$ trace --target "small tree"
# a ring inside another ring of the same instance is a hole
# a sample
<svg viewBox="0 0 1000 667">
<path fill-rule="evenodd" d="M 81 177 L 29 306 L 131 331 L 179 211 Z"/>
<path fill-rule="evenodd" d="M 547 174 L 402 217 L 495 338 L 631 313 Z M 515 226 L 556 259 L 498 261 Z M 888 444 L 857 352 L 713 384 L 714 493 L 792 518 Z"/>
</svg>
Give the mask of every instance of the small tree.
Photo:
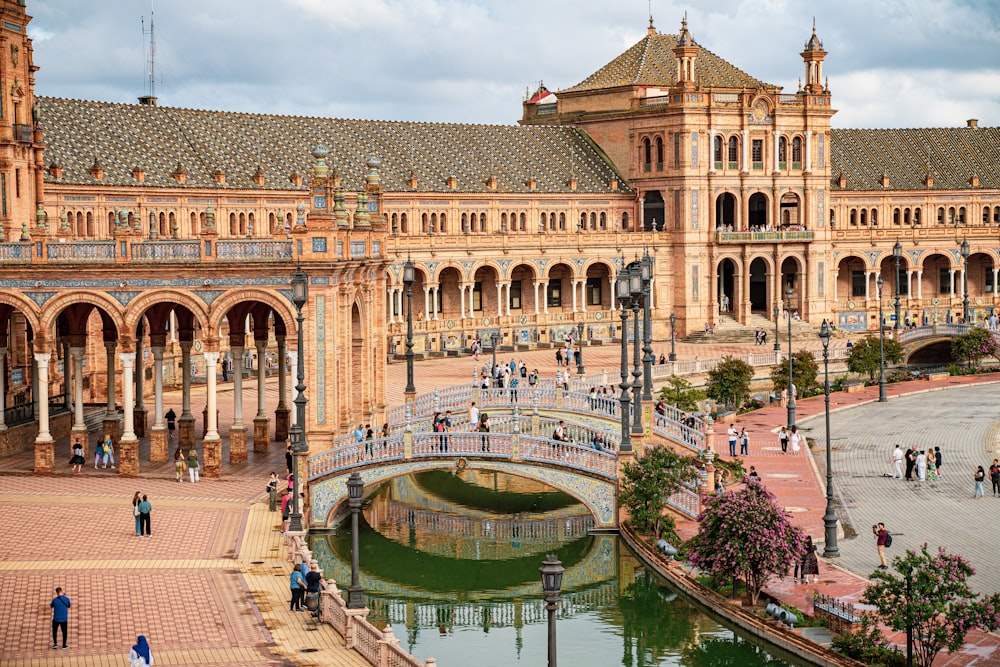
<svg viewBox="0 0 1000 667">
<path fill-rule="evenodd" d="M 655 446 L 646 449 L 644 455 L 633 462 L 626 462 L 623 467 L 624 478 L 620 498 L 621 503 L 628 508 L 632 525 L 641 533 L 651 532 L 655 536 L 659 535 L 662 521 L 661 514 L 667 498 L 677 492 L 684 483 L 694 481 L 697 477 L 694 458 L 682 455 L 667 447 Z M 672 523 L 669 528 L 673 531 Z"/>
<path fill-rule="evenodd" d="M 800 395 L 805 395 L 816 386 L 818 367 L 813 353 L 807 350 L 803 350 L 792 354 L 792 361 L 793 383 Z M 771 377 L 775 391 L 779 392 L 788 388 L 788 366 L 786 362 L 772 368 Z"/>
<path fill-rule="evenodd" d="M 779 505 L 774 495 L 758 482 L 747 479 L 744 488 L 709 499 L 699 519 L 699 533 L 689 541 L 689 558 L 694 565 L 715 577 L 740 577 L 745 581 L 752 604 L 756 604 L 761 591 L 771 577 L 787 573 L 789 566 L 803 556 L 805 539 L 800 529 L 792 525 L 786 512 Z"/>
<path fill-rule="evenodd" d="M 875 378 L 879 371 L 880 363 L 880 341 L 878 336 L 869 335 L 854 344 L 847 362 L 848 370 L 853 373 L 867 375 L 870 382 L 874 382 Z M 886 363 L 896 364 L 902 360 L 903 350 L 901 345 L 896 341 L 890 338 L 884 338 L 884 356 Z"/>
<path fill-rule="evenodd" d="M 1000 361 L 1000 348 L 992 332 L 984 328 L 976 327 L 952 339 L 951 346 L 952 357 L 957 360 L 962 359 L 966 360 L 969 366 L 976 366 L 985 356 L 992 356 Z"/>
<path fill-rule="evenodd" d="M 877 570 L 870 575 L 871 582 L 862 597 L 863 601 L 876 607 L 876 614 L 880 621 L 898 631 L 904 631 L 909 623 L 913 630 L 915 662 L 924 667 L 930 667 L 939 651 L 946 648 L 950 654 L 961 648 L 967 632 L 974 628 L 995 629 L 1000 621 L 1000 593 L 982 599 L 969 588 L 967 579 L 976 572 L 961 555 L 947 553 L 940 547 L 936 555 L 929 553 L 926 542 L 919 553 L 907 549 L 905 556 L 898 556 L 893 559 L 892 568 L 899 576 L 888 570 Z M 908 578 L 910 582 L 908 595 L 907 588 Z"/>
<path fill-rule="evenodd" d="M 730 407 L 737 409 L 742 406 L 749 394 L 749 389 L 753 374 L 753 368 L 744 361 L 726 356 L 708 373 L 707 396 Z"/>
<path fill-rule="evenodd" d="M 683 378 L 673 375 L 668 380 L 666 385 L 659 390 L 659 397 L 665 400 L 668 404 L 676 406 L 679 409 L 688 412 L 698 411 L 699 407 L 698 403 L 705 398 L 705 392 L 701 390 L 693 388 L 691 383 Z"/>
</svg>

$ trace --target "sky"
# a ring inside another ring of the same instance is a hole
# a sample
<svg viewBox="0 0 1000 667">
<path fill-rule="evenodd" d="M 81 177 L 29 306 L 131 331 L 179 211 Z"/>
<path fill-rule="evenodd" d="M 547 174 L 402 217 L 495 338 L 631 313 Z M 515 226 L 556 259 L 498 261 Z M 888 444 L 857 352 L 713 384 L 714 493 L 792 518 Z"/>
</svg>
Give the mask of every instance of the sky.
<svg viewBox="0 0 1000 667">
<path fill-rule="evenodd" d="M 805 69 L 800 56 L 814 20 L 827 53 L 824 69 L 833 96 L 834 128 L 955 127 L 977 117 L 981 126 L 1000 126 L 1000 0 L 651 0 L 161 0 L 154 5 L 148 0 L 26 0 L 37 72 L 36 91 L 40 95 L 129 103 L 148 91 L 148 36 L 143 35 L 140 18 L 148 31 L 152 9 L 156 34 L 155 89 L 161 106 L 289 115 L 388 120 L 509 124 L 518 121 L 525 92 L 543 81 L 550 90 L 572 87 L 644 37 L 651 9 L 657 30 L 677 34 L 685 11 L 695 41 L 755 77 L 794 93 Z"/>
</svg>

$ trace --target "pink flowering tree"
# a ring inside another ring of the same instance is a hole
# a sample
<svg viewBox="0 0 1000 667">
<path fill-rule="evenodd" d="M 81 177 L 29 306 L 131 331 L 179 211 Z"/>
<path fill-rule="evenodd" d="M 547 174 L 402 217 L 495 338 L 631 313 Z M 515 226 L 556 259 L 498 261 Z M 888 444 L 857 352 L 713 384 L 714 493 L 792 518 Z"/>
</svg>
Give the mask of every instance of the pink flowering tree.
<svg viewBox="0 0 1000 667">
<path fill-rule="evenodd" d="M 747 477 L 744 488 L 709 499 L 699 519 L 699 533 L 688 542 L 690 562 L 715 578 L 742 578 L 746 584 L 752 604 L 756 605 L 760 592 L 771 578 L 785 575 L 792 564 L 801 558 L 804 552 L 805 537 L 799 529 L 791 524 L 788 513 L 779 506 L 774 495 L 758 482 Z"/>
<path fill-rule="evenodd" d="M 952 339 L 951 348 L 952 355 L 956 360 L 963 359 L 967 361 L 970 366 L 976 366 L 984 357 L 992 357 L 1000 362 L 1000 347 L 991 331 L 981 327 L 974 327 L 967 332 Z"/>
<path fill-rule="evenodd" d="M 948 553 L 941 547 L 936 554 L 929 553 L 926 542 L 918 553 L 908 549 L 905 555 L 893 558 L 892 570 L 876 570 L 870 576 L 871 582 L 861 600 L 876 607 L 878 620 L 897 631 L 905 631 L 908 625 L 912 626 L 915 664 L 930 667 L 941 650 L 946 649 L 950 653 L 961 648 L 967 633 L 975 628 L 993 631 L 1000 621 L 1000 593 L 983 597 L 969 589 L 968 578 L 976 572 L 961 555 Z"/>
<path fill-rule="evenodd" d="M 692 482 L 698 478 L 694 458 L 677 453 L 668 447 L 655 446 L 646 448 L 642 458 L 624 464 L 620 502 L 629 509 L 631 525 L 642 534 L 652 532 L 655 540 L 660 534 L 664 525 L 669 533 L 673 533 L 673 520 L 663 515 L 666 500 L 680 489 L 683 484 Z"/>
</svg>

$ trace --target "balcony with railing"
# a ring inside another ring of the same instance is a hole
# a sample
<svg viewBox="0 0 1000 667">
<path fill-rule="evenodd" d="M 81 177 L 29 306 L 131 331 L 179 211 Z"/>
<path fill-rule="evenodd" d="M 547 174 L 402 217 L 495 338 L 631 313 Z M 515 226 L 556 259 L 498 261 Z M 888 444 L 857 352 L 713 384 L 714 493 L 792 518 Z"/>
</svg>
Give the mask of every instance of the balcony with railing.
<svg viewBox="0 0 1000 667">
<path fill-rule="evenodd" d="M 717 243 L 769 243 L 792 242 L 806 242 L 814 240 L 814 232 L 810 231 L 775 231 L 753 232 L 716 232 Z"/>
<path fill-rule="evenodd" d="M 62 243 L 52 243 L 47 246 L 47 259 L 51 262 L 115 262 L 115 241 L 74 241 Z"/>
<path fill-rule="evenodd" d="M 15 123 L 12 127 L 14 140 L 19 143 L 32 143 L 33 139 L 33 130 L 31 124 L 23 124 Z"/>
<path fill-rule="evenodd" d="M 131 256 L 132 260 L 144 262 L 169 262 L 201 259 L 201 243 L 197 240 L 165 240 L 163 241 L 148 241 L 132 244 L 131 249 Z"/>
<path fill-rule="evenodd" d="M 293 259 L 292 242 L 285 240 L 221 240 L 216 243 L 216 254 L 219 261 L 237 262 L 250 260 L 255 261 L 283 261 Z"/>
<path fill-rule="evenodd" d="M 13 263 L 30 262 L 32 258 L 32 245 L 30 242 L 26 243 L 0 243 L 0 263 Z"/>
</svg>

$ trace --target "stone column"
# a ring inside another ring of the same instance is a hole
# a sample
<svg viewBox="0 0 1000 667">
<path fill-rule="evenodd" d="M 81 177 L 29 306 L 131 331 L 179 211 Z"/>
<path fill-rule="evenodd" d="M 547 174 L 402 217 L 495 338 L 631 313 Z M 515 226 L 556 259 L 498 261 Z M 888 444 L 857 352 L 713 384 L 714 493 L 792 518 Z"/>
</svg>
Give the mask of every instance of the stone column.
<svg viewBox="0 0 1000 667">
<path fill-rule="evenodd" d="M 425 319 L 429 320 L 431 319 L 430 296 L 430 292 L 431 288 L 428 286 L 424 286 L 424 292 L 425 304 L 424 315 Z"/>
<path fill-rule="evenodd" d="M 144 404 L 144 375 L 143 352 L 143 344 L 144 328 L 140 327 L 138 332 L 136 341 L 135 364 L 135 373 L 134 377 L 135 387 L 134 428 L 135 435 L 139 438 L 146 437 L 146 410 Z"/>
<path fill-rule="evenodd" d="M 916 270 L 917 278 L 917 298 L 922 300 L 922 270 Z"/>
<path fill-rule="evenodd" d="M 245 462 L 247 457 L 246 429 L 243 420 L 243 409 L 242 398 L 244 362 L 243 358 L 244 352 L 243 341 L 244 335 L 240 332 L 238 341 L 231 339 L 230 346 L 233 362 L 233 403 L 234 409 L 233 422 L 230 429 L 230 454 L 229 458 L 231 464 Z M 213 412 L 210 406 L 209 411 Z"/>
<path fill-rule="evenodd" d="M 812 131 L 805 131 L 805 146 L 804 148 L 805 152 L 803 166 L 803 173 L 807 174 L 811 173 L 812 152 L 811 148 L 812 144 Z"/>
<path fill-rule="evenodd" d="M 539 293 L 540 281 L 533 281 L 534 293 L 534 314 L 539 314 Z"/>
<path fill-rule="evenodd" d="M 50 352 L 36 352 L 33 357 L 36 364 L 38 393 L 34 395 L 37 407 L 38 433 L 35 440 L 35 452 L 34 473 L 49 473 L 53 471 L 54 459 L 54 442 L 49 431 L 49 415 L 48 392 L 49 385 L 48 368 L 50 357 Z"/>
<path fill-rule="evenodd" d="M 749 130 L 741 130 L 741 166 L 740 171 L 746 173 L 750 171 L 749 138 Z"/>
<path fill-rule="evenodd" d="M 544 281 L 540 282 L 542 294 L 542 302 L 543 310 L 544 314 L 548 314 L 547 291 L 548 281 Z"/>
<path fill-rule="evenodd" d="M 205 351 L 204 356 L 206 364 L 207 390 L 206 425 L 203 446 L 202 475 L 206 477 L 219 477 L 221 470 L 221 440 L 218 432 L 217 415 L 216 368 L 219 361 L 219 351 Z"/>
<path fill-rule="evenodd" d="M 106 414 L 103 423 L 103 432 L 108 434 L 116 444 L 120 439 L 119 424 L 116 405 L 115 366 L 117 341 L 105 341 L 106 355 L 106 382 L 107 388 L 106 393 L 107 399 Z"/>
<path fill-rule="evenodd" d="M 65 338 L 62 343 L 63 357 L 63 397 L 65 406 L 70 412 L 74 411 L 71 382 L 72 382 L 72 362 L 69 343 Z"/>
<path fill-rule="evenodd" d="M 950 298 L 953 299 L 955 298 L 955 279 L 956 269 L 949 269 L 950 276 L 949 279 L 949 284 Z"/>
<path fill-rule="evenodd" d="M 193 340 L 181 340 L 179 344 L 181 351 L 182 404 L 182 411 L 177 421 L 178 431 L 178 446 L 184 449 L 193 448 L 195 441 L 195 419 L 191 412 L 191 351 L 193 344 Z"/>
<path fill-rule="evenodd" d="M 254 440 L 253 445 L 255 453 L 268 453 L 270 430 L 270 421 L 266 412 L 266 350 L 267 340 L 254 340 L 257 353 L 257 413 L 254 419 Z"/>
<path fill-rule="evenodd" d="M 433 320 L 438 320 L 440 299 L 440 284 L 433 286 L 433 295 L 434 293 L 433 302 Z"/>
<path fill-rule="evenodd" d="M 275 442 L 283 442 L 288 438 L 289 422 L 289 409 L 286 401 L 287 387 L 287 369 L 286 358 L 287 352 L 285 336 L 276 336 L 278 351 L 278 403 L 275 413 Z"/>
<path fill-rule="evenodd" d="M 395 297 L 396 287 L 389 287 L 387 296 L 388 296 L 387 302 L 388 306 L 388 324 L 395 324 L 395 317 L 396 299 Z"/>
<path fill-rule="evenodd" d="M 578 293 L 579 281 L 575 279 L 572 282 L 572 312 L 574 313 L 578 312 Z"/>
<path fill-rule="evenodd" d="M 466 317 L 466 301 L 465 297 L 466 291 L 466 287 L 463 283 L 459 285 L 460 299 L 460 307 L 461 317 L 464 318 Z"/>
<path fill-rule="evenodd" d="M 69 346 L 70 356 L 64 358 L 64 376 L 67 380 L 66 385 L 71 378 L 73 399 L 72 405 L 74 414 L 70 437 L 71 446 L 79 443 L 88 455 L 88 432 L 84 419 L 83 382 L 83 375 L 82 371 L 83 363 L 84 347 L 80 346 Z M 72 373 L 69 372 L 72 366 Z"/>
<path fill-rule="evenodd" d="M 776 130 L 772 131 L 773 139 L 773 170 L 776 174 L 780 171 L 779 162 L 779 132 Z"/>
<path fill-rule="evenodd" d="M 865 277 L 866 277 L 865 292 L 865 300 L 867 301 L 871 299 L 871 293 L 870 288 L 872 280 L 873 275 L 871 271 L 866 270 Z"/>
<path fill-rule="evenodd" d="M 118 354 L 122 363 L 123 401 L 123 412 L 124 418 L 123 431 L 119 444 L 119 474 L 123 476 L 135 476 L 139 470 L 139 464 L 138 439 L 134 429 L 135 405 L 133 375 L 137 354 L 133 352 L 122 352 Z"/>
<path fill-rule="evenodd" d="M 150 434 L 150 462 L 162 462 L 168 459 L 168 434 L 166 424 L 163 415 L 163 357 L 165 350 L 165 334 L 158 334 L 151 337 L 151 349 L 154 361 L 153 367 L 154 395 L 154 422 Z"/>
<path fill-rule="evenodd" d="M 580 311 L 587 314 L 587 279 L 585 278 L 580 280 Z"/>
</svg>

